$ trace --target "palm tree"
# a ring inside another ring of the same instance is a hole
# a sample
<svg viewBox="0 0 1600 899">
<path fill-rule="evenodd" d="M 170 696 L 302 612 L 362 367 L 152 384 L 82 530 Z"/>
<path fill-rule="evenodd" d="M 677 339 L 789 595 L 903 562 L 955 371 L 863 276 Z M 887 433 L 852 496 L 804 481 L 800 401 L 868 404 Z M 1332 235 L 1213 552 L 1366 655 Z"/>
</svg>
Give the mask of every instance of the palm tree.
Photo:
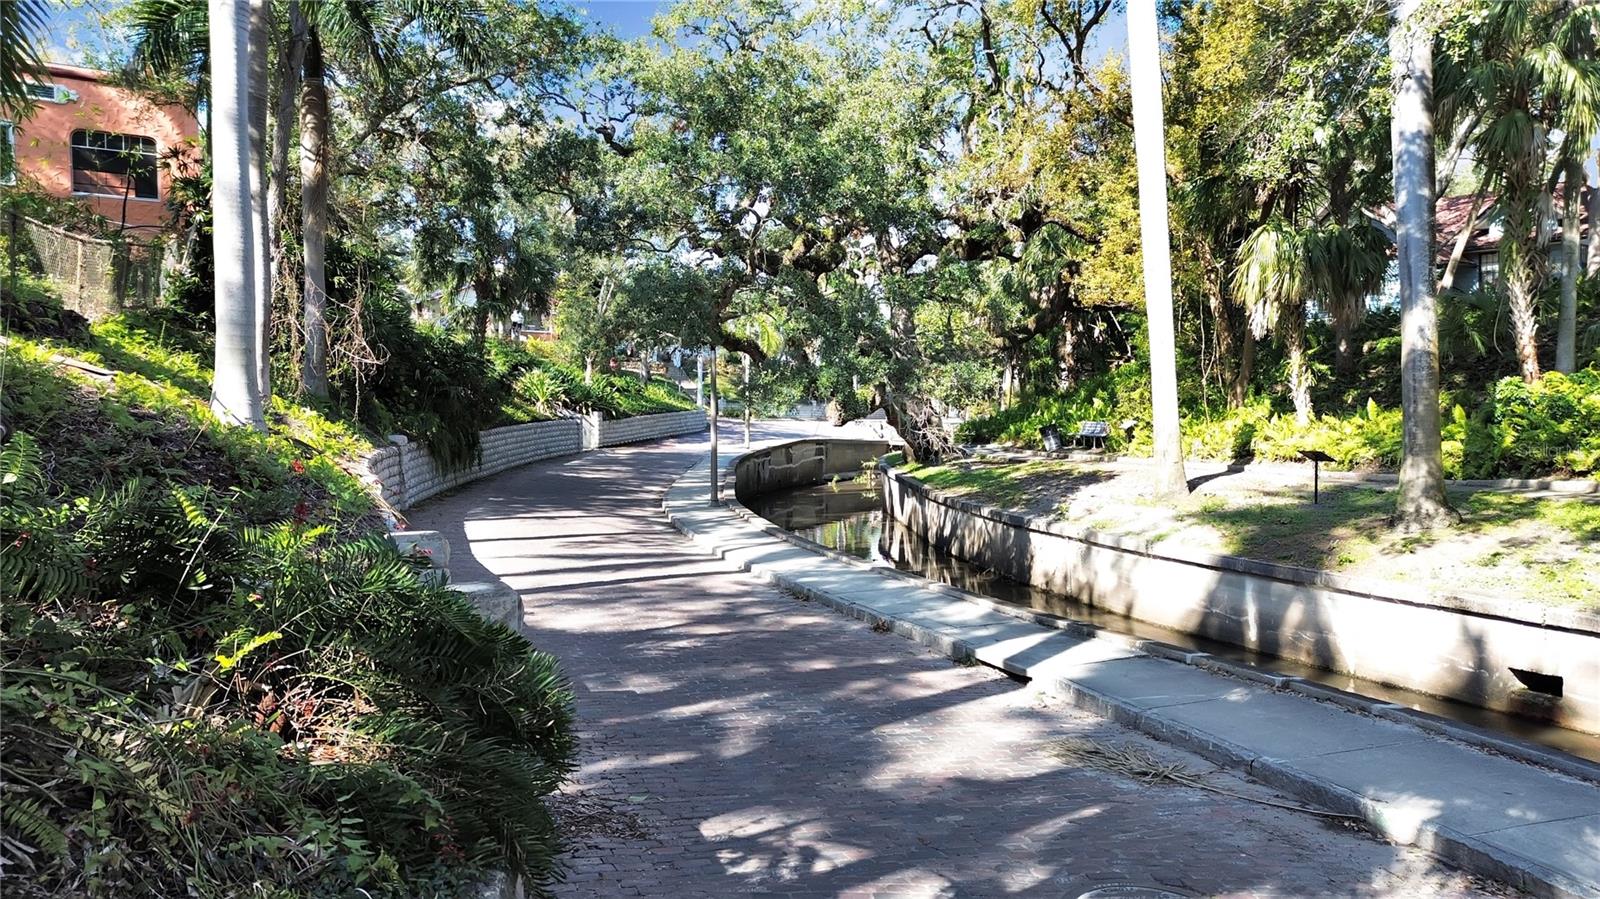
<svg viewBox="0 0 1600 899">
<path fill-rule="evenodd" d="M 0 112 L 15 121 L 30 117 L 34 109 L 34 100 L 27 90 L 30 82 L 44 80 L 45 64 L 41 51 L 41 39 L 46 29 L 46 4 L 41 0 L 9 0 L 0 4 Z"/>
<path fill-rule="evenodd" d="M 1587 203 L 1587 216 L 1590 228 L 1585 273 L 1588 278 L 1600 277 L 1600 157 L 1595 160 L 1597 175 L 1597 181 L 1590 185 Z M 1596 135 L 1596 142 L 1600 144 L 1600 135 Z"/>
<path fill-rule="evenodd" d="M 1568 374 L 1575 370 L 1576 348 L 1577 284 L 1581 262 L 1580 227 L 1580 208 L 1582 200 L 1583 174 L 1581 165 L 1576 157 L 1568 157 L 1563 166 L 1562 265 L 1560 288 L 1560 307 L 1558 315 L 1555 370 Z"/>
<path fill-rule="evenodd" d="M 306 7 L 306 26 L 300 100 L 302 241 L 304 255 L 302 288 L 304 343 L 300 387 L 306 394 L 325 398 L 328 393 L 328 356 L 327 295 L 325 255 L 329 213 L 333 129 L 327 87 L 329 60 L 341 58 L 354 68 L 369 65 L 382 69 L 384 36 L 413 26 L 442 42 L 458 65 L 470 69 L 483 65 L 485 16 L 480 4 L 469 0 L 433 0 L 423 4 L 391 1 L 378 3 L 317 2 Z"/>
<path fill-rule="evenodd" d="M 1352 331 L 1365 319 L 1368 297 L 1380 290 L 1388 265 L 1387 238 L 1367 221 L 1351 223 L 1334 222 L 1317 229 L 1309 235 L 1305 245 L 1306 266 L 1316 293 L 1321 297 L 1332 325 L 1335 341 L 1335 370 L 1341 377 L 1348 378 L 1355 374 L 1356 356 Z"/>
<path fill-rule="evenodd" d="M 1394 525 L 1406 531 L 1427 529 L 1453 521 L 1456 515 L 1445 499 L 1439 393 L 1438 333 L 1433 238 L 1434 141 L 1432 83 L 1432 34 L 1419 13 L 1427 0 L 1398 0 L 1389 38 L 1394 94 L 1391 132 L 1396 216 L 1396 242 L 1402 310 L 1401 335 L 1402 453 Z"/>
<path fill-rule="evenodd" d="M 256 355 L 256 305 L 259 283 L 254 270 L 257 260 L 254 244 L 258 235 L 252 195 L 260 178 L 260 157 L 252 134 L 250 34 L 268 12 L 265 0 L 235 3 L 230 0 L 209 0 L 209 53 L 212 83 L 210 140 L 213 169 L 213 238 L 215 250 L 216 330 L 212 409 L 221 420 L 265 430 L 265 421 Z"/>
<path fill-rule="evenodd" d="M 130 8 L 130 19 L 136 36 L 133 57 L 151 76 L 176 76 L 195 86 L 192 101 L 197 107 L 209 92 L 211 57 L 211 15 L 205 0 L 141 0 Z M 270 395 L 270 330 L 275 284 L 272 267 L 279 254 L 275 251 L 281 186 L 276 167 L 264 168 L 259 157 L 251 162 L 251 277 L 257 282 L 253 295 L 256 306 L 252 314 L 254 331 L 252 355 L 256 369 L 254 381 L 264 404 Z M 248 36 L 250 143 L 257 158 L 267 145 L 268 105 L 265 95 L 268 89 L 267 64 L 271 39 L 270 6 L 252 11 Z M 215 120 L 215 103 L 207 106 L 208 122 Z M 276 158 L 278 148 L 276 140 L 272 149 Z"/>
<path fill-rule="evenodd" d="M 271 395 L 270 325 L 273 306 L 274 281 L 270 251 L 271 222 L 268 217 L 267 170 L 263 153 L 266 147 L 268 74 L 267 65 L 270 50 L 271 28 L 270 4 L 264 2 L 252 10 L 249 25 L 249 129 L 251 153 L 250 186 L 251 191 L 252 259 L 251 269 L 255 284 L 253 319 L 254 323 L 254 355 L 257 389 L 264 407 L 269 402 Z"/>
<path fill-rule="evenodd" d="M 289 177 L 289 147 L 292 140 L 305 51 L 307 24 L 298 0 L 289 0 L 287 13 L 286 32 L 281 40 L 277 60 L 277 93 L 273 118 L 273 136 L 268 176 L 266 211 L 269 233 L 269 251 L 274 283 L 287 282 L 290 271 L 284 245 L 284 219 Z M 270 317 L 262 323 L 263 338 L 269 338 Z"/>
<path fill-rule="evenodd" d="M 1271 219 L 1251 234 L 1241 246 L 1234 281 L 1235 292 L 1249 310 L 1251 332 L 1258 339 L 1274 332 L 1283 341 L 1288 359 L 1290 390 L 1298 425 L 1307 425 L 1311 416 L 1310 375 L 1305 342 L 1306 302 L 1312 288 L 1312 278 L 1307 259 L 1307 235 L 1278 219 Z"/>
<path fill-rule="evenodd" d="M 1129 0 L 1127 11 L 1129 62 L 1138 173 L 1143 274 L 1150 343 L 1156 494 L 1167 497 L 1180 497 L 1188 494 L 1182 451 L 1176 381 L 1176 355 L 1173 316 L 1170 236 L 1168 228 L 1166 171 L 1159 41 L 1154 0 Z"/>
<path fill-rule="evenodd" d="M 1600 69 L 1592 64 L 1594 36 L 1600 28 L 1600 6 L 1556 0 L 1510 0 L 1486 4 L 1465 54 L 1463 88 L 1486 110 L 1475 143 L 1504 218 L 1504 235 L 1500 244 L 1500 271 L 1508 298 L 1520 369 L 1525 380 L 1536 380 L 1540 373 L 1537 345 L 1537 293 L 1546 275 L 1540 209 L 1548 201 L 1548 162 L 1585 152 L 1600 120 Z M 1552 146 L 1552 134 L 1564 134 L 1561 148 Z"/>
</svg>

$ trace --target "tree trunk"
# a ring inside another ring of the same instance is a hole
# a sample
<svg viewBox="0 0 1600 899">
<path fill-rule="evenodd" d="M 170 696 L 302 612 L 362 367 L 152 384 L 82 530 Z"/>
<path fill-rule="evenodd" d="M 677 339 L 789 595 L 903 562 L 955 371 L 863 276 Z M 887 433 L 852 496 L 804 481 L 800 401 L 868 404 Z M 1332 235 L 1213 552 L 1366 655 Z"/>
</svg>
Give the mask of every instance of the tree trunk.
<svg viewBox="0 0 1600 899">
<path fill-rule="evenodd" d="M 1242 408 L 1247 401 L 1250 381 L 1253 374 L 1253 366 L 1256 353 L 1257 341 L 1253 334 L 1246 329 L 1239 342 L 1239 356 L 1229 386 L 1229 395 L 1228 399 L 1230 408 Z"/>
<path fill-rule="evenodd" d="M 1289 311 L 1290 319 L 1285 336 L 1285 342 L 1288 359 L 1290 388 L 1297 424 L 1303 427 L 1309 424 L 1312 414 L 1312 403 L 1310 391 L 1310 373 L 1306 355 L 1305 324 L 1306 310 L 1302 303 L 1297 309 Z"/>
<path fill-rule="evenodd" d="M 1438 331 L 1434 274 L 1433 224 L 1434 202 L 1434 163 L 1432 37 L 1417 13 L 1427 0 L 1397 0 L 1395 22 L 1389 34 L 1394 96 L 1391 137 L 1394 165 L 1396 236 L 1402 310 L 1401 392 L 1403 421 L 1402 450 L 1394 525 L 1404 531 L 1422 530 L 1451 522 L 1457 517 L 1445 498 L 1439 396 Z"/>
<path fill-rule="evenodd" d="M 480 349 L 484 346 L 487 334 L 489 314 L 485 292 L 477 291 L 477 302 L 475 309 L 472 337 L 473 344 Z"/>
<path fill-rule="evenodd" d="M 641 353 L 640 360 L 640 369 L 639 369 L 641 385 L 648 385 L 650 381 L 649 364 L 649 353 Z"/>
<path fill-rule="evenodd" d="M 743 362 L 743 378 L 744 412 L 743 416 L 744 432 L 744 448 L 749 448 L 751 444 L 751 433 L 752 413 L 750 395 L 752 362 L 749 354 L 745 352 Z"/>
<path fill-rule="evenodd" d="M 254 274 L 252 187 L 252 172 L 259 167 L 259 155 L 251 145 L 249 32 L 252 18 L 265 14 L 266 0 L 235 4 L 232 0 L 208 0 L 208 34 L 212 84 L 210 106 L 213 127 L 209 131 L 213 169 L 212 221 L 215 263 L 215 302 L 216 334 L 211 409 L 222 421 L 266 430 L 258 379 L 255 327 L 257 281 Z"/>
<path fill-rule="evenodd" d="M 252 275 L 256 283 L 254 329 L 256 380 L 264 413 L 270 403 L 271 391 L 270 331 L 272 318 L 274 282 L 270 251 L 271 222 L 268 218 L 266 164 L 269 82 L 268 67 L 271 39 L 271 7 L 263 3 L 261 9 L 252 12 L 249 37 L 250 55 L 250 138 L 252 150 L 251 171 Z"/>
<path fill-rule="evenodd" d="M 1583 174 L 1581 166 L 1576 158 L 1569 158 L 1565 165 L 1562 222 L 1562 250 L 1563 266 L 1561 275 L 1560 306 L 1558 318 L 1555 369 L 1560 372 L 1571 373 L 1575 370 L 1576 342 L 1577 281 L 1581 263 L 1580 220 Z"/>
<path fill-rule="evenodd" d="M 303 306 L 304 351 L 301 375 L 301 391 L 313 397 L 326 398 L 328 394 L 328 345 L 325 245 L 328 226 L 329 160 L 329 110 L 322 43 L 317 30 L 313 27 L 308 29 L 301 96 L 301 170 L 302 236 L 304 257 Z"/>
<path fill-rule="evenodd" d="M 289 31 L 278 59 L 278 81 L 267 198 L 270 260 L 275 284 L 281 281 L 287 283 L 288 261 L 285 256 L 283 237 L 286 224 L 283 219 L 288 185 L 289 144 L 293 134 L 303 58 L 306 25 L 297 0 L 289 0 Z"/>
<path fill-rule="evenodd" d="M 1143 273 L 1151 357 L 1152 415 L 1154 430 L 1154 486 L 1157 496 L 1175 498 L 1188 495 L 1182 452 L 1176 378 L 1176 360 L 1169 232 L 1168 228 L 1161 70 L 1155 0 L 1130 0 L 1127 9 L 1129 63 L 1138 174 Z"/>
<path fill-rule="evenodd" d="M 1519 216 L 1508 216 L 1502 247 L 1502 274 L 1508 297 L 1512 327 L 1521 374 L 1525 382 L 1532 383 L 1538 380 L 1541 374 L 1537 343 L 1537 276 L 1531 256 L 1526 228 L 1520 231 L 1514 230 L 1518 225 L 1527 225 L 1528 221 Z"/>
<path fill-rule="evenodd" d="M 1355 376 L 1357 358 L 1353 336 L 1355 324 L 1350 315 L 1338 314 L 1330 316 L 1335 340 L 1335 372 L 1341 380 L 1349 380 Z M 1351 300 L 1358 303 L 1363 301 L 1362 297 L 1346 298 L 1344 305 L 1344 309 Z"/>
<path fill-rule="evenodd" d="M 1465 250 L 1471 239 L 1471 235 L 1475 231 L 1485 193 L 1484 189 L 1480 188 L 1475 195 L 1467 219 L 1454 244 L 1452 252 L 1438 286 L 1438 292 L 1451 291 L 1461 261 L 1464 257 Z"/>
<path fill-rule="evenodd" d="M 922 396 L 897 394 L 885 385 L 881 385 L 875 390 L 874 405 L 882 408 L 888 423 L 899 435 L 904 445 L 908 461 L 919 464 L 936 464 L 948 456 L 954 445 L 944 429 L 943 422 L 931 402 Z"/>
<path fill-rule="evenodd" d="M 1589 229 L 1588 246 L 1588 255 L 1586 265 L 1586 275 L 1591 278 L 1600 277 L 1600 158 L 1596 158 L 1597 174 L 1596 183 L 1589 186 L 1587 201 L 1587 216 Z"/>
</svg>

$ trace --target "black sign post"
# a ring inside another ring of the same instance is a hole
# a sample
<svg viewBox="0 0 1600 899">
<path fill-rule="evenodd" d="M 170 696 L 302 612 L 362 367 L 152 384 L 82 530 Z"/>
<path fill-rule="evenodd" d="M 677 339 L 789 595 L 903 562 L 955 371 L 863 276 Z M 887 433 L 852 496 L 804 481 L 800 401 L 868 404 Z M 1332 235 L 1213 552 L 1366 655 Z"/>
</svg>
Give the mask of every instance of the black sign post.
<svg viewBox="0 0 1600 899">
<path fill-rule="evenodd" d="M 1319 492 L 1320 468 L 1320 463 L 1336 461 L 1331 456 L 1319 450 L 1301 450 L 1300 455 L 1305 459 L 1313 462 L 1313 505 L 1319 504 L 1320 500 Z"/>
</svg>

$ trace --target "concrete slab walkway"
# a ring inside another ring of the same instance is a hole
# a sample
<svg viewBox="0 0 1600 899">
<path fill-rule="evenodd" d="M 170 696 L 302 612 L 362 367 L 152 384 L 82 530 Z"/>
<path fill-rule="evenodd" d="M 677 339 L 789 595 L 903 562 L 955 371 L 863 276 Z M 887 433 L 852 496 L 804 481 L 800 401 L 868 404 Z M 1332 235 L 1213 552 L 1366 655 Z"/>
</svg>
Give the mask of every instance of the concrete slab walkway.
<svg viewBox="0 0 1600 899">
<path fill-rule="evenodd" d="M 415 510 L 412 526 L 442 530 L 455 546 L 450 568 L 462 579 L 500 577 L 522 594 L 525 632 L 535 645 L 558 655 L 575 686 L 583 750 L 574 785 L 554 804 L 572 840 L 565 896 L 734 896 L 754 893 L 807 896 L 1075 896 L 1101 885 L 1129 884 L 1207 896 L 1479 896 L 1505 893 L 1427 857 L 1335 821 L 1203 790 L 1145 783 L 1055 758 L 1050 746 L 1065 737 L 1143 749 L 1166 761 L 1209 771 L 1207 762 L 1046 696 L 985 666 L 961 666 L 923 647 L 758 581 L 730 561 L 686 541 L 660 515 L 667 489 L 705 450 L 704 441 L 687 439 L 537 463 L 487 479 Z M 872 595 L 872 582 L 832 575 L 812 557 L 722 530 L 723 537 L 778 570 L 813 574 L 815 584 Z M 984 633 L 995 657 L 1033 666 L 1070 648 L 1011 619 Z M 943 629 L 982 627 L 972 608 L 925 609 L 944 594 L 903 596 L 897 613 Z M 1224 769 L 1206 777 L 1219 789 L 1279 802 L 1286 796 Z M 1153 661 L 1089 646 L 1072 664 L 1144 666 Z M 1340 744 L 1345 752 L 1407 744 L 1356 735 Z M 1227 700 L 1205 687 L 1175 697 L 1192 705 Z M 1175 698 L 1152 687 L 1149 702 Z"/>
</svg>

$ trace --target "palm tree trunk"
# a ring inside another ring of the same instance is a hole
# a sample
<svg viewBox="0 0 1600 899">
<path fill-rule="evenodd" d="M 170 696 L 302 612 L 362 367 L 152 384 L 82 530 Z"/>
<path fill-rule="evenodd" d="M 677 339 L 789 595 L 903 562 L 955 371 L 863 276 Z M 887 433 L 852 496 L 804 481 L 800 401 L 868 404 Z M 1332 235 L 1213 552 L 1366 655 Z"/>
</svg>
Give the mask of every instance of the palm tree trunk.
<svg viewBox="0 0 1600 899">
<path fill-rule="evenodd" d="M 300 388 L 312 397 L 326 398 L 328 394 L 328 344 L 325 245 L 328 227 L 329 159 L 329 110 L 322 42 L 314 26 L 307 33 L 301 100 L 301 170 L 302 238 L 304 258 L 304 277 L 302 290 L 304 343 Z"/>
<path fill-rule="evenodd" d="M 250 124 L 252 155 L 251 182 L 252 204 L 252 274 L 256 282 L 254 327 L 255 361 L 257 372 L 257 386 L 264 409 L 271 397 L 271 330 L 274 282 L 269 247 L 270 221 L 268 215 L 265 155 L 267 144 L 270 38 L 270 6 L 263 4 L 259 11 L 252 11 L 249 36 L 250 56 Z"/>
<path fill-rule="evenodd" d="M 1565 165 L 1562 223 L 1562 242 L 1563 266 L 1561 278 L 1560 309 L 1558 317 L 1555 367 L 1558 372 L 1569 373 L 1575 371 L 1576 345 L 1577 282 L 1580 263 L 1580 205 L 1582 201 L 1583 171 L 1576 158 L 1568 158 Z"/>
<path fill-rule="evenodd" d="M 251 143 L 249 36 L 252 18 L 265 14 L 265 0 L 235 3 L 230 0 L 208 0 L 208 33 L 212 83 L 210 104 L 212 127 L 209 133 L 213 168 L 213 235 L 215 262 L 216 335 L 211 409 L 223 421 L 265 430 L 262 398 L 259 389 L 255 330 L 257 281 L 252 270 L 255 255 L 251 246 L 255 232 L 252 204 L 253 170 L 259 169 L 259 157 Z"/>
<path fill-rule="evenodd" d="M 1312 414 L 1312 403 L 1310 391 L 1310 373 L 1306 355 L 1306 341 L 1305 328 L 1306 310 L 1303 303 L 1293 310 L 1286 310 L 1290 318 L 1285 335 L 1285 342 L 1288 359 L 1290 388 L 1297 424 L 1303 427 L 1309 424 Z"/>
<path fill-rule="evenodd" d="M 1248 397 L 1249 385 L 1253 372 L 1257 340 L 1246 328 L 1238 342 L 1240 348 L 1237 363 L 1228 386 L 1229 390 L 1228 400 L 1230 408 L 1243 408 Z"/>
<path fill-rule="evenodd" d="M 1170 236 L 1168 227 L 1161 70 L 1155 0 L 1130 0 L 1127 9 L 1130 74 L 1139 189 L 1139 208 L 1145 293 L 1151 360 L 1155 493 L 1172 499 L 1189 494 L 1182 453 L 1176 378 L 1175 332 L 1173 314 Z"/>
<path fill-rule="evenodd" d="M 287 194 L 289 144 L 293 134 L 296 104 L 300 88 L 300 75 L 303 64 L 306 25 L 297 0 L 289 0 L 289 33 L 278 59 L 278 82 L 267 203 L 270 232 L 270 253 L 275 277 L 282 277 L 288 272 L 283 243 L 285 198 Z"/>
<path fill-rule="evenodd" d="M 1426 529 L 1453 521 L 1456 516 L 1445 498 L 1439 396 L 1438 332 L 1433 251 L 1434 167 L 1432 36 L 1417 13 L 1427 0 L 1397 0 L 1395 23 L 1388 34 L 1394 81 L 1392 125 L 1397 250 L 1402 311 L 1401 338 L 1402 453 L 1394 524 L 1403 531 Z"/>
<path fill-rule="evenodd" d="M 1521 374 L 1525 382 L 1532 383 L 1538 380 L 1541 374 L 1537 343 L 1537 311 L 1536 307 L 1537 275 L 1530 254 L 1528 230 L 1531 224 L 1525 216 L 1508 214 L 1502 246 L 1502 273 L 1508 296 L 1510 316 Z"/>
<path fill-rule="evenodd" d="M 1364 297 L 1346 297 L 1336 305 L 1336 313 L 1330 316 L 1335 340 L 1335 372 L 1341 380 L 1348 380 L 1356 374 L 1356 355 L 1353 335 L 1355 326 L 1352 316 L 1344 313 L 1350 308 L 1350 304 L 1362 302 Z"/>
<path fill-rule="evenodd" d="M 473 284 L 475 299 L 472 340 L 475 347 L 482 348 L 486 340 L 489 317 L 489 308 L 493 301 L 492 292 L 492 287 L 486 279 L 477 279 Z"/>
<path fill-rule="evenodd" d="M 1597 182 L 1589 187 L 1587 202 L 1587 216 L 1589 229 L 1588 252 L 1586 267 L 1586 275 L 1591 278 L 1600 277 L 1600 158 L 1596 158 Z"/>
</svg>

